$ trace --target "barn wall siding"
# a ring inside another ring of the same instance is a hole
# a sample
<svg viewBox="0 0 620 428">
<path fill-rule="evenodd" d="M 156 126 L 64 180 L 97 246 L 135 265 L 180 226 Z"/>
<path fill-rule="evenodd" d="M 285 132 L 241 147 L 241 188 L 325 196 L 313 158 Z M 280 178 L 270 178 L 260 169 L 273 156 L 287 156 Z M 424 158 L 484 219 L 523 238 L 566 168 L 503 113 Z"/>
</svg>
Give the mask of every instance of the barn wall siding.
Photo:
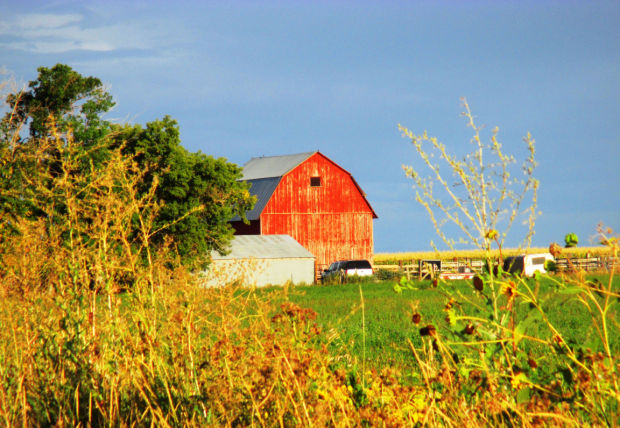
<svg viewBox="0 0 620 428">
<path fill-rule="evenodd" d="M 350 259 L 363 259 L 372 260 L 373 250 L 372 227 L 372 215 L 368 213 L 336 213 L 318 214 L 313 213 L 309 214 L 264 214 L 262 217 L 263 234 L 289 234 L 316 257 L 317 268 L 321 269 L 335 260 Z"/>
<path fill-rule="evenodd" d="M 343 259 L 365 259 L 372 260 L 373 248 L 373 211 L 349 174 L 321 154 L 316 153 L 283 177 L 260 216 L 262 234 L 289 234 L 312 253 L 316 258 L 317 269 L 322 269 L 333 261 Z M 321 177 L 321 187 L 311 187 L 310 177 Z"/>
<path fill-rule="evenodd" d="M 348 173 L 323 156 L 317 153 L 282 178 L 272 197 L 262 213 L 278 214 L 299 213 L 318 213 L 371 212 L 371 209 Z M 315 176 L 321 177 L 321 187 L 310 187 L 310 178 Z"/>
</svg>

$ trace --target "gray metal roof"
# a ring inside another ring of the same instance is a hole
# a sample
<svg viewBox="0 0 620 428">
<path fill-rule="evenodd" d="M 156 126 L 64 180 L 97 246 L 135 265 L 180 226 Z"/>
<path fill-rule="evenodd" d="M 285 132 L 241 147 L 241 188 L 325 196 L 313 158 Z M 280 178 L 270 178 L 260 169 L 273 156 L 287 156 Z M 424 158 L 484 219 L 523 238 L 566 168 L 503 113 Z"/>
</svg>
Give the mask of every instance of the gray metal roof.
<svg viewBox="0 0 620 428">
<path fill-rule="evenodd" d="M 243 167 L 243 176 L 242 180 L 252 180 L 266 178 L 281 177 L 303 162 L 316 152 L 307 152 L 298 154 L 279 156 L 260 157 L 250 159 Z"/>
<path fill-rule="evenodd" d="M 258 220 L 262 212 L 272 195 L 280 181 L 282 177 L 275 177 L 271 178 L 265 178 L 261 179 L 247 180 L 251 185 L 249 192 L 252 195 L 257 197 L 257 201 L 253 209 L 246 212 L 246 218 L 249 220 Z M 242 219 L 238 216 L 235 216 L 231 221 L 239 221 Z"/>
<path fill-rule="evenodd" d="M 221 255 L 216 252 L 211 253 L 213 260 L 242 259 L 253 258 L 259 259 L 290 258 L 314 258 L 314 256 L 293 238 L 288 235 L 235 235 L 231 243 L 231 252 L 227 255 Z"/>
<path fill-rule="evenodd" d="M 252 158 L 243 167 L 243 176 L 240 180 L 246 181 L 252 184 L 249 193 L 258 198 L 254 208 L 246 213 L 247 220 L 258 220 L 263 210 L 273 194 L 280 181 L 282 176 L 295 168 L 306 160 L 319 151 L 289 155 Z M 378 217 L 366 199 L 366 195 L 349 172 L 343 169 L 343 171 L 347 172 L 365 200 L 373 215 L 373 219 Z M 239 216 L 235 216 L 231 221 L 241 221 Z M 334 163 L 338 168 L 342 168 Z"/>
</svg>

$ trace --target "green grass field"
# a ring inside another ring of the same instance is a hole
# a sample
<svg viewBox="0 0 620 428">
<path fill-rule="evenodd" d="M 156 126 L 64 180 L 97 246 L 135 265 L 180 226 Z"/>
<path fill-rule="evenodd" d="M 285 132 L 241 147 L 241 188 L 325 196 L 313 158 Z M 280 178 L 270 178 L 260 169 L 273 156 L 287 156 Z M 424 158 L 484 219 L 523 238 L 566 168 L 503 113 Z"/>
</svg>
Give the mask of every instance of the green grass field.
<svg viewBox="0 0 620 428">
<path fill-rule="evenodd" d="M 447 327 L 445 306 L 451 297 L 441 288 L 432 288 L 428 281 L 415 282 L 416 290 L 404 290 L 399 294 L 393 290 L 394 281 L 383 281 L 354 284 L 294 287 L 288 292 L 288 299 L 301 306 L 313 309 L 317 314 L 317 322 L 324 331 L 323 339 L 329 343 L 329 348 L 335 359 L 353 359 L 360 365 L 364 357 L 364 333 L 363 324 L 365 324 L 365 357 L 366 365 L 380 370 L 386 366 L 397 367 L 406 373 L 415 367 L 415 360 L 410 349 L 409 340 L 417 349 L 423 343 L 418 329 L 432 323 L 440 330 Z M 592 327 L 591 317 L 586 307 L 570 294 L 555 294 L 548 279 L 540 279 L 540 294 L 549 298 L 543 308 L 551 321 L 570 345 L 582 345 L 596 352 L 602 350 L 602 343 L 596 329 Z M 616 352 L 620 351 L 620 337 L 618 305 L 607 315 L 610 323 L 609 339 L 611 347 Z M 475 292 L 470 281 L 453 281 L 444 285 L 456 293 L 471 297 Z M 549 337 L 542 326 L 532 325 L 529 331 L 539 337 Z M 529 345 L 533 352 L 544 358 L 545 350 L 543 345 L 533 343 Z M 417 326 L 412 321 L 412 316 L 416 311 L 423 317 Z M 527 308 L 517 307 L 517 318 L 524 317 Z M 609 277 L 592 275 L 588 277 L 606 283 Z M 476 307 L 466 306 L 462 309 L 468 313 L 477 313 Z M 615 276 L 613 288 L 617 293 L 620 276 Z M 279 289 L 269 289 L 260 293 L 280 293 Z M 364 303 L 364 321 L 362 317 L 361 295 Z"/>
</svg>

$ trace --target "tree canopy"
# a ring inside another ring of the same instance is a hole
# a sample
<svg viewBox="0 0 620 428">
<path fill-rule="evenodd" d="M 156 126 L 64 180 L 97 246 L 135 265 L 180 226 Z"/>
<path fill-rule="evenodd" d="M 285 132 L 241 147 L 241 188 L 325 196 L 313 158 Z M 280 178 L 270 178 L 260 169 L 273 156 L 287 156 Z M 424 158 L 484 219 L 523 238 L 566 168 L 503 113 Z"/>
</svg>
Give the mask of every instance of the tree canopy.
<svg viewBox="0 0 620 428">
<path fill-rule="evenodd" d="M 91 76 L 85 77 L 73 70 L 69 65 L 58 64 L 50 68 L 38 67 L 38 79 L 29 82 L 28 90 L 12 94 L 7 97 L 7 103 L 14 108 L 14 123 L 28 123 L 31 138 L 40 138 L 46 136 L 49 131 L 50 118 L 54 119 L 55 124 L 62 129 L 71 128 L 77 139 L 83 140 L 95 137 L 87 135 L 86 130 L 98 127 L 106 127 L 107 122 L 101 120 L 101 115 L 111 109 L 114 105 L 112 97 L 104 88 L 100 79 Z"/>
<path fill-rule="evenodd" d="M 565 235 L 565 247 L 567 248 L 571 248 L 577 246 L 579 239 L 578 241 L 578 236 L 574 233 L 569 233 Z"/>
<path fill-rule="evenodd" d="M 177 122 L 168 116 L 145 125 L 111 124 L 102 117 L 115 105 L 112 96 L 105 90 L 99 78 L 83 76 L 67 65 L 58 64 L 51 68 L 39 67 L 37 79 L 30 82 L 27 90 L 10 94 L 5 98 L 10 110 L 2 120 L 2 135 L 0 145 L 5 161 L 11 164 L 10 172 L 4 171 L 0 180 L 0 187 L 11 189 L 10 196 L 0 198 L 0 222 L 26 214 L 43 216 L 42 212 L 26 205 L 30 194 L 36 190 L 29 186 L 28 174 L 37 162 L 56 163 L 58 154 L 54 150 L 41 154 L 36 150 L 52 132 L 69 135 L 82 152 L 76 159 L 82 163 L 82 172 L 95 179 L 98 169 L 110 161 L 112 151 L 120 149 L 124 156 L 132 160 L 142 172 L 138 191 L 145 194 L 154 188 L 156 201 L 161 206 L 154 221 L 153 243 L 162 243 L 171 239 L 183 263 L 188 264 L 206 260 L 211 249 L 224 252 L 234 232 L 228 221 L 236 215 L 242 216 L 253 206 L 254 198 L 249 194 L 247 185 L 241 181 L 241 168 L 223 158 L 217 159 L 199 152 L 191 153 L 182 146 Z M 28 151 L 34 155 L 19 157 L 19 161 L 11 162 L 11 154 Z M 55 201 L 60 215 L 64 201 Z M 27 135 L 19 130 L 25 127 L 28 131 Z"/>
<path fill-rule="evenodd" d="M 224 251 L 234 232 L 228 222 L 234 215 L 242 215 L 253 206 L 254 200 L 249 194 L 247 184 L 238 180 L 241 176 L 241 168 L 221 158 L 217 159 L 199 152 L 191 153 L 181 146 L 177 122 L 167 115 L 163 119 L 148 123 L 143 127 L 139 125 L 131 126 L 127 125 L 114 127 L 113 138 L 129 156 L 133 156 L 138 163 L 148 169 L 144 179 L 142 191 L 147 192 L 156 176 L 159 183 L 155 191 L 156 198 L 164 203 L 155 224 L 156 229 L 163 228 L 157 239 L 160 243 L 166 236 L 173 237 L 179 253 L 182 257 L 191 259 L 210 250 Z M 178 221 L 189 212 L 200 208 L 204 208 Z"/>
</svg>

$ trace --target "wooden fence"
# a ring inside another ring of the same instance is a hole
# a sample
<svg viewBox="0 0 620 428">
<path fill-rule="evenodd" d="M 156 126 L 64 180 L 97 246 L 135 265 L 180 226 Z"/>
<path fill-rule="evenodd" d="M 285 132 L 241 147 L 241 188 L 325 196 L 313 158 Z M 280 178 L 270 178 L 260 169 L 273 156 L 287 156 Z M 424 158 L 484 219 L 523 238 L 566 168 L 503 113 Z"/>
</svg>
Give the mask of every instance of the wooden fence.
<svg viewBox="0 0 620 428">
<path fill-rule="evenodd" d="M 480 259 L 468 259 L 459 259 L 441 260 L 441 269 L 437 270 L 433 268 L 432 261 L 428 263 L 422 260 L 413 260 L 401 261 L 397 264 L 383 265 L 373 265 L 375 272 L 378 270 L 384 270 L 400 272 L 409 279 L 419 277 L 431 271 L 435 273 L 446 272 L 457 272 L 460 267 L 468 267 L 474 271 L 479 273 L 483 271 L 484 264 L 484 260 Z"/>
<path fill-rule="evenodd" d="M 599 257 L 573 258 L 559 258 L 555 260 L 559 271 L 569 271 L 608 272 L 615 266 L 615 272 L 620 273 L 620 258 L 606 257 Z M 395 264 L 377 264 L 373 266 L 375 270 L 383 270 L 400 272 L 409 279 L 419 277 L 433 269 L 431 265 L 421 260 L 402 260 Z M 464 258 L 460 259 L 441 260 L 441 270 L 436 272 L 457 272 L 460 267 L 468 267 L 475 272 L 479 273 L 483 271 L 485 261 L 481 259 Z"/>
<path fill-rule="evenodd" d="M 587 257 L 585 258 L 573 258 L 569 259 L 565 258 L 561 258 L 556 260 L 557 265 L 559 270 L 577 270 L 607 272 L 611 271 L 612 267 L 614 267 L 616 272 L 620 273 L 620 258 L 606 257 Z"/>
</svg>

